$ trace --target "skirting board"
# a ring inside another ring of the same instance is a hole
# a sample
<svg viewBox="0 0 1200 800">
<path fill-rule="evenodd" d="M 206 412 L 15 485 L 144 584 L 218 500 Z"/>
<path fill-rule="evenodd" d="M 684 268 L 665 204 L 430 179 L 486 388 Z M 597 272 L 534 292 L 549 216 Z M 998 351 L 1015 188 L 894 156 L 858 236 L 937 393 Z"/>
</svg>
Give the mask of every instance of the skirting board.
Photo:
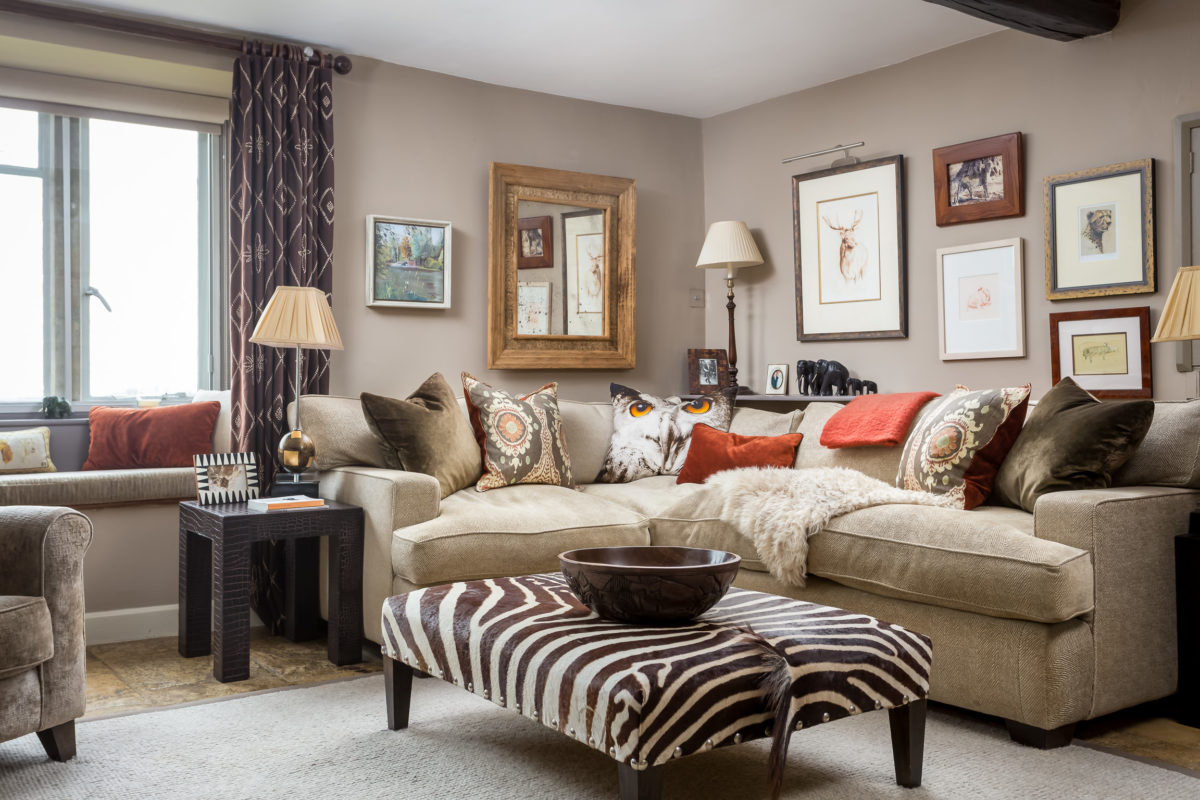
<svg viewBox="0 0 1200 800">
<path fill-rule="evenodd" d="M 178 635 L 178 604 L 164 605 L 85 613 L 86 640 L 88 645 L 95 645 L 163 637 L 173 637 Z M 261 619 L 251 610 L 251 627 L 263 626 Z"/>
</svg>

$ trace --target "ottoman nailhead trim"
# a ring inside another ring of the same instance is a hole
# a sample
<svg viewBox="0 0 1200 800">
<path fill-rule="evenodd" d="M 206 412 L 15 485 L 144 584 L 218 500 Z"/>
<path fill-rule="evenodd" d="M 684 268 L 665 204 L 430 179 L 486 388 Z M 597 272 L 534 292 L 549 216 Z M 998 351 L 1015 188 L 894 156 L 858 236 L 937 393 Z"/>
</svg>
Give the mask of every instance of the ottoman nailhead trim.
<svg viewBox="0 0 1200 800">
<path fill-rule="evenodd" d="M 674 758 L 678 758 L 682 757 L 683 753 L 681 745 L 674 748 L 672 756 Z"/>
<path fill-rule="evenodd" d="M 733 740 L 735 744 L 740 744 L 743 739 L 741 732 L 734 734 L 734 740 Z"/>
<path fill-rule="evenodd" d="M 797 720 L 795 724 L 795 730 L 798 731 L 802 730 L 803 726 L 803 724 L 801 720 Z M 826 716 L 826 722 L 827 720 L 827 714 Z"/>
<path fill-rule="evenodd" d="M 822 722 L 826 722 L 830 721 L 830 713 L 826 712 L 822 714 Z"/>
</svg>

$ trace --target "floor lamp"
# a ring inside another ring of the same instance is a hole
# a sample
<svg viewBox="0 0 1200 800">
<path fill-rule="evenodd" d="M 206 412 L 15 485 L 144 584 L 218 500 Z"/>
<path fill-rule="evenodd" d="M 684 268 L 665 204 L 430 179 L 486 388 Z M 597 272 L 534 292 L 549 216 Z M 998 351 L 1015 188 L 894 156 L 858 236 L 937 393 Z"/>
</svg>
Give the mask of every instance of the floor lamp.
<svg viewBox="0 0 1200 800">
<path fill-rule="evenodd" d="M 302 349 L 343 349 L 343 345 L 328 302 L 323 291 L 314 287 L 277 286 L 248 341 L 256 344 L 278 347 L 295 347 L 295 385 L 296 402 L 295 427 L 280 439 L 277 451 L 278 464 L 288 473 L 289 482 L 299 483 L 302 472 L 312 464 L 315 454 L 315 444 L 301 429 L 300 404 Z"/>
<path fill-rule="evenodd" d="M 735 306 L 733 286 L 736 269 L 763 264 L 763 260 L 745 221 L 717 221 L 709 227 L 696 267 L 708 269 L 726 268 L 727 302 L 729 338 L 728 353 L 730 383 L 741 394 L 751 393 L 748 388 L 739 385 L 737 377 L 737 358 L 734 315 Z"/>
</svg>

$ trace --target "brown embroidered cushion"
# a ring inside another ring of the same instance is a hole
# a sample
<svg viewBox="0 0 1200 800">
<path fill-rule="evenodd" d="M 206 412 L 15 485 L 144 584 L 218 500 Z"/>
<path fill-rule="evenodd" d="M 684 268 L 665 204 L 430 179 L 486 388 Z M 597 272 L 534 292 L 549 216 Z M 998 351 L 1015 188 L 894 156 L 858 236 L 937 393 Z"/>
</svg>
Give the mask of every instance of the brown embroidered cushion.
<svg viewBox="0 0 1200 800">
<path fill-rule="evenodd" d="M 971 391 L 960 386 L 950 395 L 930 401 L 910 433 L 905 444 L 897 479 L 900 488 L 946 495 L 959 508 L 970 509 L 982 504 L 991 493 L 997 472 L 1021 430 L 1027 409 L 1030 385 L 1018 387 Z"/>
<path fill-rule="evenodd" d="M 1049 492 L 1073 489 L 1105 488 L 1112 484 L 1112 474 L 1130 458 L 1145 437 L 1153 418 L 1156 404 L 1151 400 L 1100 402 L 1068 377 L 1063 379 L 1045 395 L 1037 405 L 999 472 L 996 482 L 996 502 L 1032 511 L 1037 498 Z"/>
<path fill-rule="evenodd" d="M 516 397 L 485 384 L 464 372 L 462 378 L 470 421 L 482 453 L 484 473 L 476 484 L 476 490 L 481 491 L 523 483 L 551 484 L 570 487 L 574 485 L 556 393 L 557 383 L 550 383 L 525 396 Z"/>
<path fill-rule="evenodd" d="M 470 423 L 457 402 L 452 389 L 440 373 L 435 373 L 403 401 L 363 392 L 360 397 L 364 416 L 369 427 L 381 444 L 391 467 L 430 475 L 438 479 L 443 498 L 474 483 L 482 472 L 480 449 L 475 439 Z"/>
</svg>

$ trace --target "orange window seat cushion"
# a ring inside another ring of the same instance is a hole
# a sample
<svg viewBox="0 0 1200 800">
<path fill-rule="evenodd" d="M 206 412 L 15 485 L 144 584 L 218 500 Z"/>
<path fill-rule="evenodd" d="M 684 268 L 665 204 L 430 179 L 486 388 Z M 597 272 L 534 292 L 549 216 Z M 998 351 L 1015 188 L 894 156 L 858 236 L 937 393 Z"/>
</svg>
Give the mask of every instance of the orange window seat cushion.
<svg viewBox="0 0 1200 800">
<path fill-rule="evenodd" d="M 194 454 L 212 453 L 212 436 L 220 406 L 219 402 L 212 401 L 148 408 L 93 407 L 89 413 L 90 436 L 88 457 L 82 466 L 82 470 L 94 470 L 192 466 Z"/>
<path fill-rule="evenodd" d="M 719 431 L 703 423 L 694 425 L 690 449 L 677 479 L 677 484 L 690 483 L 702 483 L 715 472 L 742 467 L 772 467 L 789 468 L 793 465 L 803 434 L 795 433 L 777 436 L 751 436 Z"/>
</svg>

